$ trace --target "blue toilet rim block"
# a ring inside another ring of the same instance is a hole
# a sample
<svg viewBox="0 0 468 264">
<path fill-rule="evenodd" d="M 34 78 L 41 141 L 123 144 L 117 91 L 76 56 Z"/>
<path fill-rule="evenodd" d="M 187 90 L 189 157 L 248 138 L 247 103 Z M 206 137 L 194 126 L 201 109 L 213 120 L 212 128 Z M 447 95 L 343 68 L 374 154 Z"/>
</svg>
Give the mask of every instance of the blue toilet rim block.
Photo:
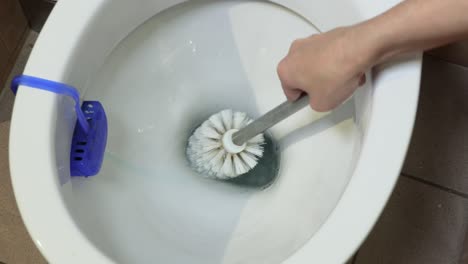
<svg viewBox="0 0 468 264">
<path fill-rule="evenodd" d="M 71 97 L 75 103 L 75 108 L 77 119 L 72 140 L 70 159 L 70 172 L 71 176 L 82 176 L 86 177 L 98 174 L 102 166 L 107 141 L 108 127 L 105 111 L 101 103 L 97 101 L 84 101 L 80 107 L 80 96 L 77 89 L 66 84 L 36 77 L 24 75 L 19 75 L 12 80 L 11 89 L 15 95 L 19 86 L 38 89 L 54 93 Z"/>
</svg>

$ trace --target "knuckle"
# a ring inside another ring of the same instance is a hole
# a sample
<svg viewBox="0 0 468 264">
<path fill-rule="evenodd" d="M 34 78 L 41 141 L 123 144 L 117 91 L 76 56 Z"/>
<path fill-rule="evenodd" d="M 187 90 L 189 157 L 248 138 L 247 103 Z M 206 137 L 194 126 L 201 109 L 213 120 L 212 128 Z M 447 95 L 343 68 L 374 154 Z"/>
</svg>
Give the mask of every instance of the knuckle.
<svg viewBox="0 0 468 264">
<path fill-rule="evenodd" d="M 290 48 L 290 51 L 292 51 L 298 48 L 299 48 L 299 45 L 300 47 L 303 40 L 301 39 L 297 39 L 293 41 Z"/>
<path fill-rule="evenodd" d="M 278 75 L 281 80 L 284 80 L 287 73 L 287 63 L 286 59 L 284 59 L 280 61 L 277 66 L 277 73 Z"/>
<path fill-rule="evenodd" d="M 326 112 L 330 111 L 333 107 L 330 105 L 326 103 L 321 102 L 313 99 L 311 99 L 309 103 L 310 106 L 314 111 L 319 112 Z"/>
<path fill-rule="evenodd" d="M 278 64 L 276 69 L 279 76 L 281 76 L 284 70 L 283 67 L 284 69 L 284 59 L 282 59 Z"/>
</svg>

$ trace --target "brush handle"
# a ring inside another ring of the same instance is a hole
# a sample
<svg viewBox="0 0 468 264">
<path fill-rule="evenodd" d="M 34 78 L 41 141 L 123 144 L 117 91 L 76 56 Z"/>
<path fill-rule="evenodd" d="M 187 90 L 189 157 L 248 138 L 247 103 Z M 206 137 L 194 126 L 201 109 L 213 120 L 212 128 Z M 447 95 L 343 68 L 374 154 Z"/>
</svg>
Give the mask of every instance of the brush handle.
<svg viewBox="0 0 468 264">
<path fill-rule="evenodd" d="M 245 127 L 233 134 L 232 139 L 233 143 L 239 146 L 243 145 L 247 141 L 290 116 L 303 108 L 309 104 L 309 97 L 306 93 L 300 97 L 300 98 L 293 102 L 287 101 L 274 108 Z"/>
</svg>

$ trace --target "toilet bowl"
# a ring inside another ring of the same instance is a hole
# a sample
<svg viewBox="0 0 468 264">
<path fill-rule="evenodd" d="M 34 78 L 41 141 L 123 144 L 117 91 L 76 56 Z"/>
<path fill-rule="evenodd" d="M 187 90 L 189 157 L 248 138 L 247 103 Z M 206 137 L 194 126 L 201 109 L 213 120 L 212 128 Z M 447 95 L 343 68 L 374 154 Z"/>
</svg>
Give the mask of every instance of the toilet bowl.
<svg viewBox="0 0 468 264">
<path fill-rule="evenodd" d="M 269 130 L 271 159 L 263 165 L 265 169 L 250 175 L 254 180 L 269 179 L 268 184 L 245 184 L 207 179 L 195 173 L 187 163 L 184 153 L 188 137 L 193 129 L 212 114 L 227 108 L 243 111 L 255 118 L 282 102 L 284 98 L 275 68 L 294 39 L 329 30 L 337 26 L 353 24 L 378 14 L 395 4 L 397 0 L 380 3 L 371 0 L 323 1 L 284 0 L 269 1 L 91 0 L 82 1 L 60 0 L 54 9 L 39 37 L 25 69 L 25 74 L 67 83 L 79 89 L 84 100 L 99 100 L 107 111 L 109 134 L 103 166 L 99 174 L 90 178 L 70 177 L 69 159 L 71 138 L 76 120 L 72 101 L 62 96 L 24 87 L 18 90 L 13 113 L 10 137 L 10 163 L 13 187 L 21 215 L 35 244 L 50 263 L 344 263 L 362 243 L 382 211 L 399 175 L 411 135 L 417 104 L 421 63 L 419 53 L 380 66 L 367 74 L 369 80 L 352 98 L 331 113 L 317 113 L 308 108 Z"/>
</svg>

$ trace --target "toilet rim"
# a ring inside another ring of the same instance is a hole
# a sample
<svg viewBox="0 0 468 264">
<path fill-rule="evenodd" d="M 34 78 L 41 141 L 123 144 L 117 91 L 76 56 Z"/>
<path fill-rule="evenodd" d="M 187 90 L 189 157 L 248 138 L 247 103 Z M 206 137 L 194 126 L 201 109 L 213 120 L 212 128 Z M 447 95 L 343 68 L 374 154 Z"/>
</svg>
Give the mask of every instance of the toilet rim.
<svg viewBox="0 0 468 264">
<path fill-rule="evenodd" d="M 339 202 L 317 233 L 300 249 L 284 263 L 309 263 L 314 261 L 332 263 L 341 262 L 352 254 L 365 238 L 380 214 L 396 183 L 409 142 L 414 122 L 419 92 L 419 81 L 421 65 L 421 54 L 416 54 L 397 65 L 388 64 L 379 68 L 373 76 L 374 91 L 373 96 L 373 107 L 369 122 L 370 126 L 352 177 Z M 69 213 L 63 197 L 67 193 L 61 189 L 68 186 L 60 186 L 55 158 L 54 140 L 55 136 L 55 119 L 59 101 L 58 96 L 30 89 L 19 89 L 16 100 L 11 124 L 10 145 L 10 167 L 15 195 L 23 220 L 35 244 L 50 262 L 65 263 L 81 263 L 91 260 L 100 263 L 112 263 L 114 262 L 97 249 L 81 232 Z M 24 73 L 59 81 L 67 81 L 69 74 L 67 65 L 71 57 L 81 35 L 85 31 L 89 22 L 104 5 L 106 1 L 90 1 L 86 4 L 75 1 L 59 1 L 37 41 Z M 307 4 L 298 1 L 275 1 L 296 11 L 314 5 L 313 0 Z M 160 1 L 165 9 L 181 1 Z M 23 165 L 23 160 L 36 161 L 32 164 Z M 51 47 L 54 51 L 54 59 L 49 59 Z M 385 148 L 385 160 L 378 157 Z M 60 26 L 65 20 L 67 25 L 66 29 Z M 354 0 L 354 2 L 370 2 L 366 0 Z M 380 135 L 386 135 L 386 140 L 381 140 Z M 405 85 L 394 85 L 403 81 Z M 394 104 L 398 103 L 398 108 L 394 109 Z M 43 64 L 48 61 L 47 67 Z"/>
</svg>

